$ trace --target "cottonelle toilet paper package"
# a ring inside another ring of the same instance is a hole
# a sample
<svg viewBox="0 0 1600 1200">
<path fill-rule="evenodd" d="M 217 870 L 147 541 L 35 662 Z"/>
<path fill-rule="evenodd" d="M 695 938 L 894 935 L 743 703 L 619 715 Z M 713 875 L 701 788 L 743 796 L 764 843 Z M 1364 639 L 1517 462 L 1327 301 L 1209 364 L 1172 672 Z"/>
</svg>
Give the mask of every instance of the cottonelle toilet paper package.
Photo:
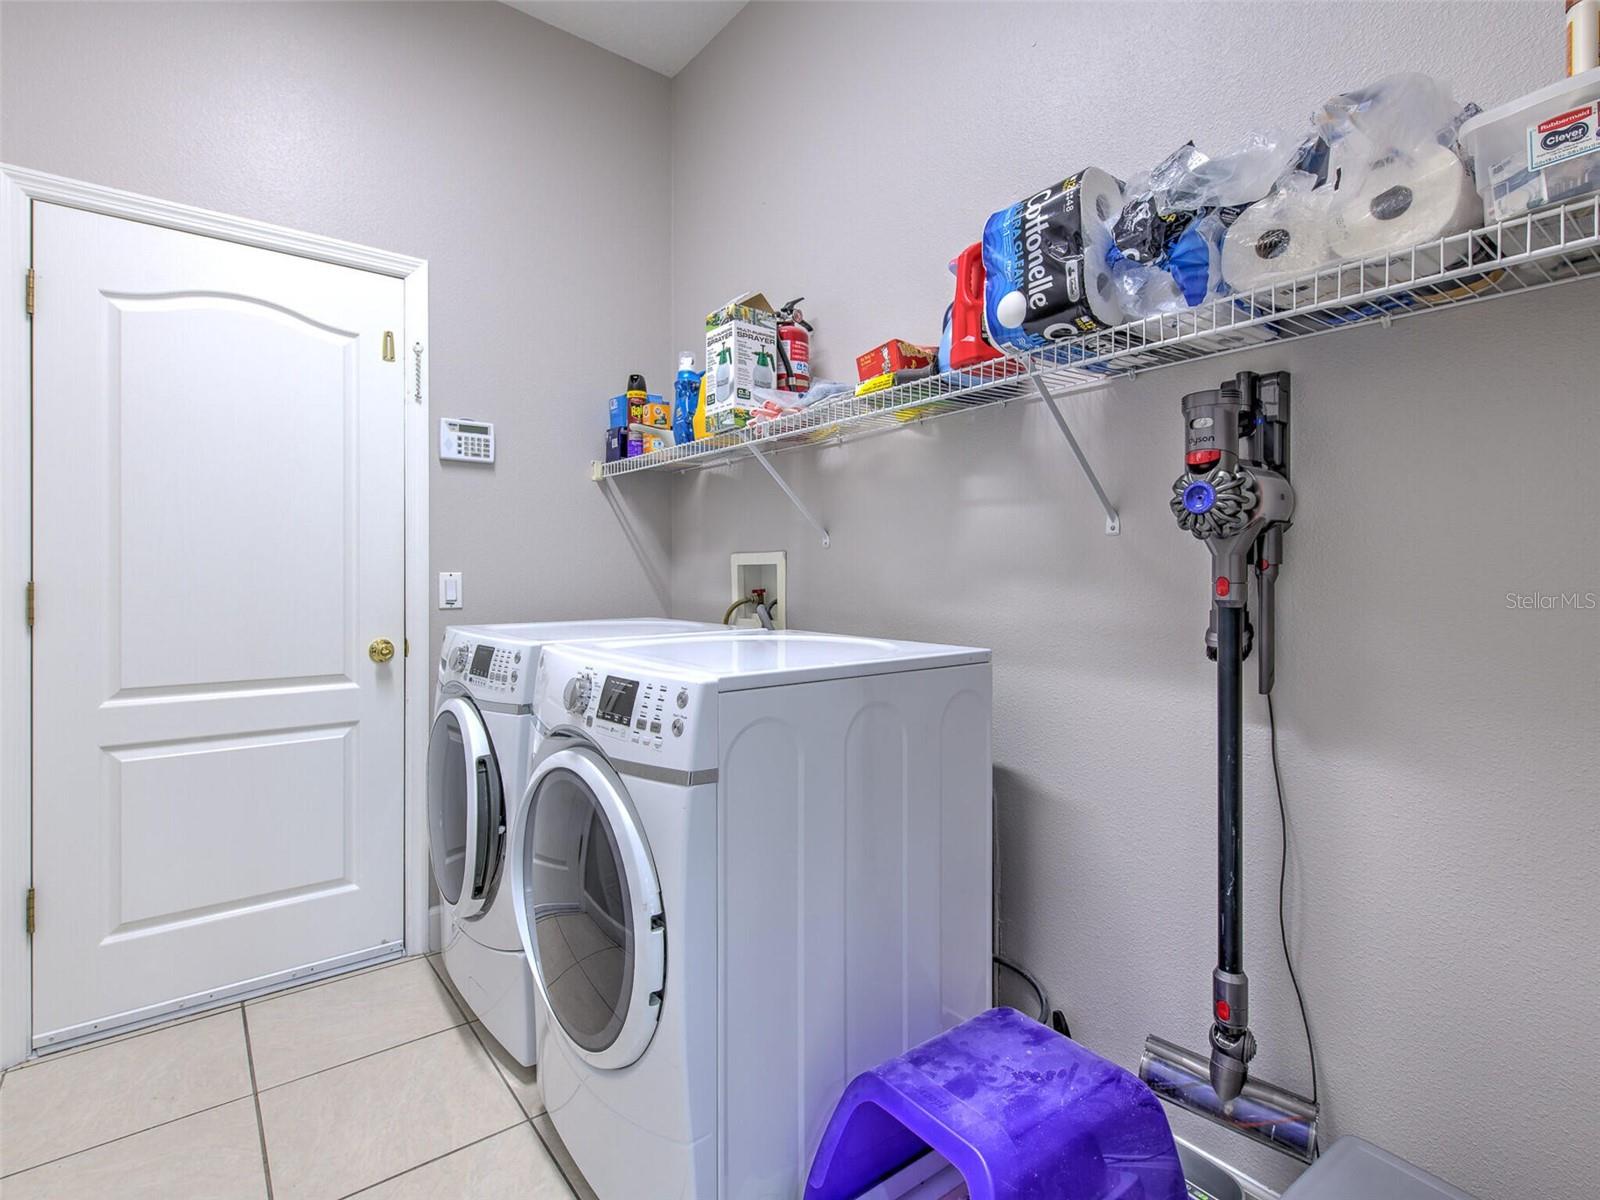
<svg viewBox="0 0 1600 1200">
<path fill-rule="evenodd" d="M 1089 168 L 990 216 L 983 235 L 986 328 L 991 343 L 1014 352 L 1037 350 L 1047 344 L 1118 325 L 1124 320 L 1107 260 L 1113 243 L 1110 226 L 1123 208 L 1123 184 L 1107 172 Z"/>
</svg>

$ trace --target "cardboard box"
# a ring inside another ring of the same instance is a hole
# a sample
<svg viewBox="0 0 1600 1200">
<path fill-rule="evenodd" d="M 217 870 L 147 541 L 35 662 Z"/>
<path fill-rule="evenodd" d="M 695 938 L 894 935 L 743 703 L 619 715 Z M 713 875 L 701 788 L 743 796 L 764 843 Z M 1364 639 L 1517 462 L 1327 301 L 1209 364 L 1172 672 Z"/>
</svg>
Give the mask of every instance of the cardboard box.
<svg viewBox="0 0 1600 1200">
<path fill-rule="evenodd" d="M 929 366 L 937 361 L 938 347 L 921 346 L 901 340 L 892 340 L 859 356 L 856 361 L 860 381 L 865 382 L 883 374 Z"/>
<path fill-rule="evenodd" d="M 707 367 L 706 430 L 708 434 L 742 428 L 748 423 L 750 410 L 758 403 L 753 397 L 754 389 L 776 387 L 777 355 L 777 324 L 775 310 L 761 293 L 752 291 L 735 298 L 709 314 L 706 319 L 706 363 Z"/>
</svg>

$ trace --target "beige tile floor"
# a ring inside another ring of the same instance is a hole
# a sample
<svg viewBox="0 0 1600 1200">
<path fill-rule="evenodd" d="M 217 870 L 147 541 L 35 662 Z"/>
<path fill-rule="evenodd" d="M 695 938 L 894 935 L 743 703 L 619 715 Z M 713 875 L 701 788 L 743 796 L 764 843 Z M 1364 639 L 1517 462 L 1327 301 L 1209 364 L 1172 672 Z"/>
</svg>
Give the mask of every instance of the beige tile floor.
<svg viewBox="0 0 1600 1200">
<path fill-rule="evenodd" d="M 437 960 L 416 958 L 357 972 L 23 1064 L 0 1076 L 0 1196 L 7 1200 L 172 1200 L 333 1200 L 358 1195 L 365 1200 L 471 1197 L 483 1200 L 594 1200 L 546 1118 L 534 1072 L 520 1067 L 475 1023 L 444 980 Z"/>
</svg>

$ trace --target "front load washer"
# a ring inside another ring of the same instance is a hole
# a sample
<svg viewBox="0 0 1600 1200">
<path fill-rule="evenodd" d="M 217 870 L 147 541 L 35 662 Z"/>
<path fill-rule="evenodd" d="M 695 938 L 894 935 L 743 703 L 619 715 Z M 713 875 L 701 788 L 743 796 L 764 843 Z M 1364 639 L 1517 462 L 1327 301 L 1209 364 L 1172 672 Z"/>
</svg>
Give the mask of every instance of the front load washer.
<svg viewBox="0 0 1600 1200">
<path fill-rule="evenodd" d="M 524 1066 L 534 1063 L 533 990 L 511 905 L 501 884 L 508 832 L 506 807 L 524 792 L 530 759 L 539 742 L 532 705 L 535 672 L 541 647 L 554 639 L 661 636 L 719 628 L 698 622 L 639 619 L 448 627 L 444 635 L 438 669 L 438 688 L 427 759 L 430 860 L 440 900 L 443 962 L 455 986 L 484 1027 Z"/>
<path fill-rule="evenodd" d="M 547 734 L 517 810 L 509 870 L 519 929 L 540 997 L 538 1033 L 542 1095 L 557 1131 L 600 1200 L 795 1200 L 832 1108 L 853 1075 L 989 1007 L 991 986 L 991 681 L 988 651 L 815 634 L 756 632 L 550 645 L 542 653 L 534 705 Z"/>
</svg>

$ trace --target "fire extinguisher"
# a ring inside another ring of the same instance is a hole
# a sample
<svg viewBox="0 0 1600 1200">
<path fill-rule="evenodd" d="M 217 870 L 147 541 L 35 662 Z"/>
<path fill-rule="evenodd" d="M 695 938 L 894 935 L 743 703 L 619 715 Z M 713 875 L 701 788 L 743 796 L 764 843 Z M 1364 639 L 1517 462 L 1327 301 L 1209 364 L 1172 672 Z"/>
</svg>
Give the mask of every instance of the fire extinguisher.
<svg viewBox="0 0 1600 1200">
<path fill-rule="evenodd" d="M 801 393 L 807 392 L 811 385 L 810 352 L 810 333 L 814 327 L 806 321 L 797 306 L 805 297 L 799 297 L 782 306 L 777 314 L 778 324 L 779 362 L 778 389 Z"/>
</svg>

